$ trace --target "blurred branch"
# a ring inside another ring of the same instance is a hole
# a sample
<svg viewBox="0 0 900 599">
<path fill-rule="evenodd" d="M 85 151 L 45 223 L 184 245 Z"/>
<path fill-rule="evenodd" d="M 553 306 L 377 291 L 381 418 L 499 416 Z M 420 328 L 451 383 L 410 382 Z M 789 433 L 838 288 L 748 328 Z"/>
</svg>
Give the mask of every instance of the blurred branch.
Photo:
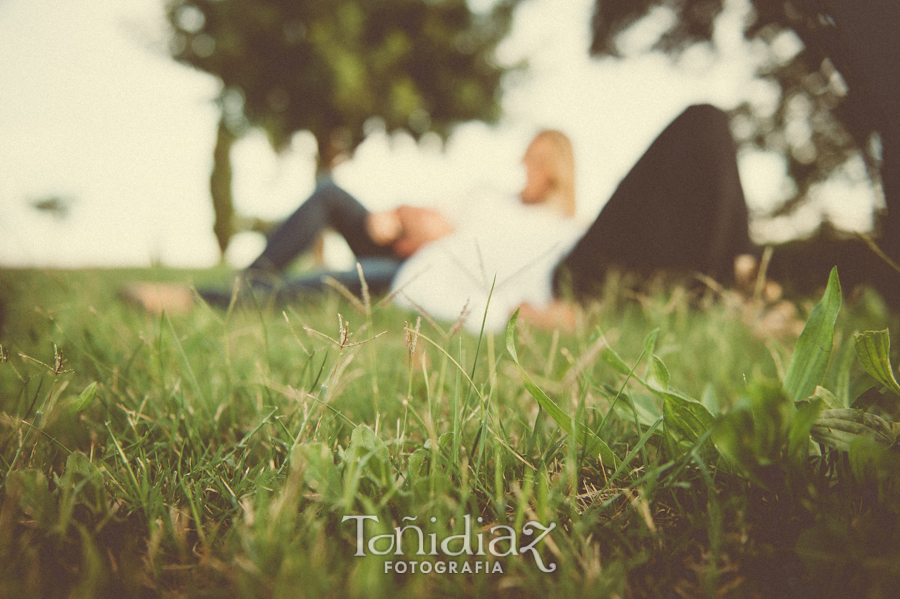
<svg viewBox="0 0 900 599">
<path fill-rule="evenodd" d="M 52 195 L 44 198 L 32 200 L 29 203 L 32 208 L 40 212 L 51 216 L 58 220 L 64 220 L 69 216 L 72 206 L 75 202 L 75 198 L 56 195 Z"/>
</svg>

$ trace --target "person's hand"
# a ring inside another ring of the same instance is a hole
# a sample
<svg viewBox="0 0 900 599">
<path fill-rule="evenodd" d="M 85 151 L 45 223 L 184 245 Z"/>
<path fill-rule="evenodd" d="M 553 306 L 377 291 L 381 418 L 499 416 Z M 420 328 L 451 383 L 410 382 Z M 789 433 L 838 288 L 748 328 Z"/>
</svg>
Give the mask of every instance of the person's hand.
<svg viewBox="0 0 900 599">
<path fill-rule="evenodd" d="M 409 257 L 425 244 L 441 238 L 453 232 L 454 226 L 439 211 L 431 209 L 406 205 L 402 205 L 396 209 L 401 225 L 400 237 L 394 243 L 393 249 L 395 253 L 403 257 Z"/>
<path fill-rule="evenodd" d="M 397 210 L 387 211 L 369 214 L 366 221 L 366 230 L 373 242 L 381 246 L 387 246 L 397 241 L 403 231 L 403 226 Z"/>
</svg>

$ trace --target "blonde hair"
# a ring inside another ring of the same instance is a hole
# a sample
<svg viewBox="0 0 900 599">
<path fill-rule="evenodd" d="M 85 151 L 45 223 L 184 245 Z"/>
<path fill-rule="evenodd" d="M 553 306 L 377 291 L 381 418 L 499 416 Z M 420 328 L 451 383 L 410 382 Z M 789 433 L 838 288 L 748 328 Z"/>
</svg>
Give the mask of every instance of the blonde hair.
<svg viewBox="0 0 900 599">
<path fill-rule="evenodd" d="M 546 143 L 551 150 L 548 165 L 552 174 L 552 192 L 556 197 L 554 199 L 568 216 L 574 216 L 576 208 L 575 197 L 575 174 L 574 153 L 570 139 L 561 130 L 547 129 L 539 132 L 530 143 Z"/>
</svg>

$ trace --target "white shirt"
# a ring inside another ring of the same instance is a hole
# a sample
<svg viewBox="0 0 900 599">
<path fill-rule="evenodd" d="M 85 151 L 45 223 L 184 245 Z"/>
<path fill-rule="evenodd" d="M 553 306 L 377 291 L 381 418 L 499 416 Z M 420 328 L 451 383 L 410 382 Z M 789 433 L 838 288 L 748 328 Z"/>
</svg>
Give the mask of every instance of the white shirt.
<svg viewBox="0 0 900 599">
<path fill-rule="evenodd" d="M 515 308 L 526 302 L 542 308 L 552 301 L 552 278 L 555 268 L 584 232 L 584 225 L 574 218 L 567 218 L 555 210 L 540 205 L 528 206 L 513 197 L 491 195 L 478 198 L 460 218 L 454 233 L 422 247 L 401 266 L 392 283 L 392 291 L 397 292 L 395 302 L 410 309 L 417 306 L 437 320 L 455 321 L 466 308 L 465 327 L 473 333 L 480 331 L 486 309 L 485 331 L 502 331 Z"/>
</svg>

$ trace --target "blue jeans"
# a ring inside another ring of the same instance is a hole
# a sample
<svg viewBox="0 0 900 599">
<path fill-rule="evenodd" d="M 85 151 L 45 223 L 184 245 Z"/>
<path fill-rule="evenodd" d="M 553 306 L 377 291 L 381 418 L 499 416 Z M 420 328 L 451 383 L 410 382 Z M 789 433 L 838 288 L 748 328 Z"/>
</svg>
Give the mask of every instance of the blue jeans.
<svg viewBox="0 0 900 599">
<path fill-rule="evenodd" d="M 271 234 L 263 252 L 247 269 L 252 278 L 259 279 L 259 273 L 280 273 L 300 254 L 310 249 L 320 234 L 329 227 L 337 231 L 345 240 L 362 267 L 367 284 L 373 293 L 381 293 L 388 290 L 392 279 L 402 261 L 393 251 L 391 246 L 381 246 L 372 241 L 366 229 L 366 220 L 370 213 L 358 200 L 329 180 L 319 184 L 309 198 Z M 324 277 L 329 275 L 355 293 L 361 292 L 361 285 L 356 268 L 349 271 L 326 271 L 288 280 L 279 285 L 280 293 L 296 294 L 306 292 L 320 291 L 325 288 Z"/>
<path fill-rule="evenodd" d="M 318 185 L 310 197 L 268 237 L 266 249 L 247 269 L 271 272 L 281 272 L 300 254 L 310 249 L 323 230 L 330 227 L 342 235 L 357 258 L 398 258 L 390 246 L 379 246 L 370 238 L 366 229 L 366 220 L 370 212 L 348 193 L 329 181 Z"/>
<path fill-rule="evenodd" d="M 289 301 L 306 293 L 319 292 L 327 288 L 325 277 L 333 278 L 357 295 L 361 292 L 362 285 L 356 268 L 346 271 L 322 271 L 287 280 L 281 278 L 281 273 L 298 256 L 311 248 L 321 233 L 327 228 L 332 228 L 343 236 L 362 268 L 367 285 L 372 293 L 379 294 L 388 291 L 394 275 L 402 262 L 389 246 L 381 246 L 372 241 L 366 229 L 366 220 L 370 212 L 351 195 L 330 181 L 319 184 L 309 198 L 269 236 L 265 249 L 244 272 L 244 278 L 255 292 L 275 295 L 276 299 Z M 203 290 L 199 294 L 212 304 L 227 305 L 231 298 L 231 292 L 223 290 Z"/>
</svg>

